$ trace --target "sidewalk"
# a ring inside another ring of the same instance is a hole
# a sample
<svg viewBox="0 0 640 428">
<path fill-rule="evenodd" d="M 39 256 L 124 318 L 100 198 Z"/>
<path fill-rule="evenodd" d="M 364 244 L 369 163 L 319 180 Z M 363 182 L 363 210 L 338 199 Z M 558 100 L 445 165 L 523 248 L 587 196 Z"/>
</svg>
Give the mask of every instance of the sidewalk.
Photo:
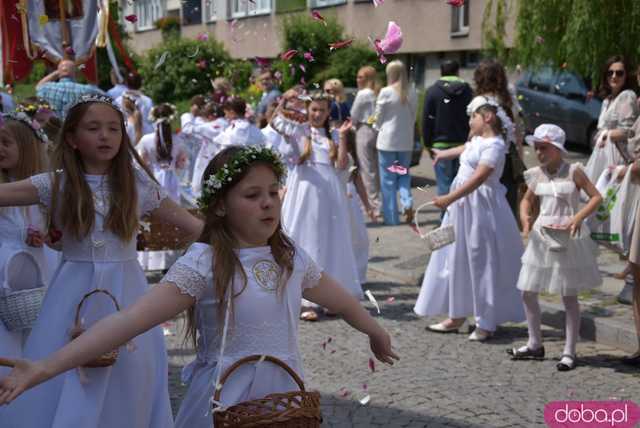
<svg viewBox="0 0 640 428">
<path fill-rule="evenodd" d="M 581 337 L 630 352 L 637 350 L 637 342 L 631 306 L 617 303 L 616 296 L 623 286 L 623 282 L 613 278 L 612 274 L 622 271 L 625 265 L 613 252 L 601 248 L 598 264 L 603 275 L 604 284 L 600 289 L 582 293 L 580 299 L 582 312 Z M 424 244 L 414 230 L 405 224 L 397 226 L 389 226 L 368 224 L 370 244 L 369 270 L 377 276 L 385 277 L 390 280 L 420 287 L 429 258 L 429 254 Z M 435 194 L 435 177 L 430 160 L 425 153 L 419 166 L 412 168 L 412 190 L 415 208 L 432 199 Z M 564 329 L 564 310 L 559 296 L 544 296 L 540 299 L 543 323 L 555 328 Z M 424 232 L 438 226 L 440 213 L 435 207 L 427 207 L 421 211 L 419 220 Z M 534 165 L 532 158 L 525 158 L 527 165 Z M 575 159 L 579 160 L 586 155 L 576 154 Z"/>
</svg>

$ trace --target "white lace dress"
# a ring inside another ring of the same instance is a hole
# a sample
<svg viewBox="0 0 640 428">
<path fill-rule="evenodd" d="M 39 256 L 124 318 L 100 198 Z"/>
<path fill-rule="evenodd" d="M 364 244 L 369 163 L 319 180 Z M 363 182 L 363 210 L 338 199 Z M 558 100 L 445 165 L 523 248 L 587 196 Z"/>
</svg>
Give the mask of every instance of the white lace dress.
<svg viewBox="0 0 640 428">
<path fill-rule="evenodd" d="M 525 178 L 528 188 L 540 199 L 540 213 L 529 236 L 529 241 L 522 259 L 522 265 L 517 287 L 524 291 L 557 293 L 566 296 L 575 296 L 582 290 L 598 287 L 602 284 L 602 278 L 597 265 L 597 247 L 591 238 L 588 226 L 583 223 L 579 235 L 561 243 L 564 248 L 558 248 L 558 240 L 546 232 L 542 227 L 553 225 L 567 225 L 579 210 L 579 191 L 574 180 L 575 171 L 583 167 L 579 164 L 564 163 L 553 176 L 540 166 L 525 171 Z"/>
<path fill-rule="evenodd" d="M 206 168 L 215 155 L 219 150 L 218 146 L 214 141 L 229 125 L 228 121 L 223 118 L 218 118 L 210 122 L 206 122 L 199 118 L 195 118 L 194 120 L 184 125 L 182 129 L 181 134 L 188 138 L 197 140 L 199 147 L 194 162 L 193 171 L 191 179 L 191 187 L 194 197 L 199 197 L 201 190 L 201 184 L 202 176 Z"/>
<path fill-rule="evenodd" d="M 89 381 L 82 383 L 77 370 L 70 370 L 26 392 L 9 406 L 0 408 L 0 424 L 4 428 L 67 428 L 72 427 L 95 428 L 130 427 L 143 428 L 166 428 L 174 426 L 168 392 L 168 365 L 162 328 L 157 327 L 132 339 L 135 350 L 121 349 L 118 359 L 111 368 L 84 369 Z M 83 296 L 96 288 L 106 289 L 112 293 L 122 308 L 126 308 L 148 291 L 147 281 L 136 259 L 136 239 L 124 242 L 103 227 L 108 210 L 109 190 L 106 176 L 84 175 L 94 195 L 96 213 L 94 226 L 88 237 L 81 240 L 74 239 L 70 233 L 63 231 L 62 242 L 63 259 L 50 284 L 39 318 L 28 339 L 24 351 L 25 358 L 42 360 L 69 342 L 69 330 L 73 327 L 76 308 Z M 156 209 L 167 196 L 159 186 L 140 170 L 136 169 L 139 217 Z M 96 295 L 88 300 L 81 314 L 85 327 L 90 327 L 94 322 L 115 311 L 112 301 L 103 295 Z M 30 178 L 38 192 L 41 204 L 49 208 L 52 198 L 52 177 L 47 173 Z"/>
<path fill-rule="evenodd" d="M 311 128 L 312 153 L 308 161 L 303 164 L 296 163 L 287 181 L 287 189 L 282 208 L 282 224 L 287 234 L 311 256 L 325 272 L 341 284 L 350 294 L 359 299 L 363 297 L 356 259 L 353 251 L 350 203 L 346 193 L 346 187 L 329 156 L 328 142 L 324 129 Z M 304 139 L 289 139 L 297 159 L 304 150 Z M 338 133 L 334 131 L 331 144 L 338 144 Z"/>
<path fill-rule="evenodd" d="M 41 277 L 43 281 L 39 285 L 46 286 L 53 274 L 60 260 L 60 256 L 58 252 L 46 246 L 38 248 L 27 245 L 26 241 L 28 234 L 28 229 L 31 225 L 39 230 L 44 236 L 46 218 L 37 205 L 27 207 L 10 207 L 0 208 L 0 293 L 14 289 L 16 285 L 13 281 L 18 276 L 26 274 L 30 278 Z M 0 320 L 0 354 L 4 357 L 21 357 L 23 344 L 27 337 L 29 331 L 8 331 Z M 15 257 L 24 252 L 32 255 L 36 265 L 27 265 Z M 5 271 L 12 259 L 23 266 L 12 265 L 17 269 L 14 273 L 6 275 Z M 0 367 L 0 377 L 8 373 L 9 369 Z M 39 286 L 35 283 L 27 288 Z M 35 269 L 40 272 L 31 272 Z"/>
<path fill-rule="evenodd" d="M 283 291 L 275 292 L 280 269 L 272 256 L 270 246 L 236 250 L 237 255 L 247 276 L 247 286 L 233 301 L 224 354 L 220 360 L 220 347 L 224 324 L 218 312 L 223 305 L 215 297 L 213 280 L 215 273 L 212 269 L 213 258 L 212 247 L 203 243 L 194 243 L 183 257 L 174 264 L 162 281 L 174 284 L 184 293 L 196 298 L 197 358 L 183 369 L 183 379 L 189 386 L 176 418 L 176 428 L 208 428 L 212 426 L 211 401 L 218 371 L 223 371 L 236 361 L 244 357 L 256 354 L 274 356 L 284 361 L 303 377 L 302 362 L 298 347 L 298 327 L 302 293 L 304 289 L 317 285 L 322 271 L 298 245 L 294 261 L 294 270 Z M 283 370 L 267 362 L 254 365 L 244 365 L 222 387 L 221 402 L 227 406 L 243 401 L 262 397 L 268 393 L 293 391 L 298 387 Z M 237 294 L 243 288 L 240 276 L 236 276 L 234 289 Z"/>
<path fill-rule="evenodd" d="M 525 319 L 521 297 L 516 285 L 521 265 L 520 260 L 524 249 L 515 219 L 505 198 L 506 190 L 500 181 L 504 166 L 507 147 L 501 138 L 474 137 L 466 146 L 460 158 L 460 168 L 452 184 L 452 192 L 470 179 L 479 165 L 485 165 L 494 169 L 485 182 L 474 191 L 450 205 L 442 221 L 442 226 L 453 225 L 455 229 L 455 242 L 436 251 L 431 255 L 414 311 L 421 316 L 446 314 L 453 318 L 466 317 L 473 314 L 480 328 L 493 332 L 498 325 L 507 322 L 519 322 Z"/>
</svg>

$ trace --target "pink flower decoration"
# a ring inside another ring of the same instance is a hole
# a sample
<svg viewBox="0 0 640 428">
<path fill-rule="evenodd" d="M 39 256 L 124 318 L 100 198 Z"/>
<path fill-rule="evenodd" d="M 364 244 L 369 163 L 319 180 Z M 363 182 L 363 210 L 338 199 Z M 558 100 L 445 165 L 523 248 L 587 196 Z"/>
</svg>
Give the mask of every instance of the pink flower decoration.
<svg viewBox="0 0 640 428">
<path fill-rule="evenodd" d="M 326 26 L 327 24 L 325 19 L 320 13 L 316 11 L 312 11 L 311 14 L 311 15 L 313 19 L 321 22 Z"/>
<path fill-rule="evenodd" d="M 313 55 L 312 51 L 307 51 L 309 52 L 304 52 L 303 55 L 304 59 L 308 61 L 309 62 L 314 62 L 315 60 L 314 56 Z"/>
<path fill-rule="evenodd" d="M 298 51 L 294 49 L 291 49 L 285 52 L 280 55 L 281 59 L 285 61 L 289 61 L 294 57 L 297 55 Z"/>
<path fill-rule="evenodd" d="M 455 7 L 461 7 L 464 5 L 465 1 L 463 0 L 447 0 L 447 3 L 452 6 Z"/>
<path fill-rule="evenodd" d="M 137 16 L 135 14 L 131 14 L 126 16 L 125 15 L 125 20 L 126 20 L 132 23 L 136 23 L 138 20 Z"/>
</svg>

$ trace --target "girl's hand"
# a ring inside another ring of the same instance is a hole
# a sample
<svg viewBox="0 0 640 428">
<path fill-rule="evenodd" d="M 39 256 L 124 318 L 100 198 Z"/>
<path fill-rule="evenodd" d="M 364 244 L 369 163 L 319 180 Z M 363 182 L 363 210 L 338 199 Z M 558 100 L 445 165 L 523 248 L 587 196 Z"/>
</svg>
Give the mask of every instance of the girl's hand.
<svg viewBox="0 0 640 428">
<path fill-rule="evenodd" d="M 430 156 L 432 159 L 432 164 L 435 166 L 439 161 L 443 160 L 442 157 L 442 150 L 436 149 L 434 148 L 429 151 L 430 155 Z"/>
<path fill-rule="evenodd" d="M 583 220 L 579 218 L 575 217 L 573 217 L 571 221 L 565 228 L 566 229 L 570 231 L 570 235 L 573 237 L 577 236 L 577 235 L 580 231 Z"/>
<path fill-rule="evenodd" d="M 26 390 L 35 386 L 47 379 L 46 372 L 42 363 L 29 361 L 29 360 L 18 359 L 16 360 L 5 360 L 14 366 L 13 370 L 4 378 L 0 380 L 0 405 L 8 404 Z"/>
<path fill-rule="evenodd" d="M 399 357 L 392 351 L 391 344 L 391 340 L 389 334 L 385 330 L 381 329 L 379 333 L 369 336 L 370 343 L 370 347 L 376 358 L 380 361 L 387 364 L 392 365 L 394 364 L 394 359 L 399 361 Z"/>
<path fill-rule="evenodd" d="M 342 124 L 339 129 L 339 132 L 341 136 L 346 136 L 346 135 L 352 127 L 352 122 L 350 118 L 347 118 Z"/>
<path fill-rule="evenodd" d="M 605 147 L 608 138 L 608 134 L 607 132 L 603 132 L 601 136 L 599 137 L 597 145 L 600 149 L 601 148 Z"/>
<path fill-rule="evenodd" d="M 449 195 L 442 195 L 444 196 L 439 196 L 433 199 L 432 203 L 434 205 L 442 210 L 445 210 L 453 201 L 447 196 Z"/>
<path fill-rule="evenodd" d="M 618 183 L 622 182 L 625 177 L 627 172 L 628 166 L 624 165 L 620 170 L 617 175 L 616 180 Z"/>
</svg>

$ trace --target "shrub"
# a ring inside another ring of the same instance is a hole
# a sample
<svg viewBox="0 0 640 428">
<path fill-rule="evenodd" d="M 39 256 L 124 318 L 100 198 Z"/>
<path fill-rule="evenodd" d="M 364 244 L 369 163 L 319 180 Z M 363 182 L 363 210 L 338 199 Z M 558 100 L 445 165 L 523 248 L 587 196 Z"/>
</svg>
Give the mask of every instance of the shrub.
<svg viewBox="0 0 640 428">
<path fill-rule="evenodd" d="M 371 65 L 379 72 L 384 73 L 384 67 L 379 61 L 375 52 L 365 44 L 355 43 L 348 48 L 337 50 L 331 54 L 329 66 L 314 77 L 314 82 L 322 83 L 324 81 L 331 78 L 336 78 L 341 80 L 345 87 L 356 87 L 356 79 L 357 71 L 362 67 L 366 65 Z M 384 77 L 383 73 L 380 77 Z"/>
<path fill-rule="evenodd" d="M 205 94 L 211 91 L 211 84 L 210 79 L 220 76 L 228 76 L 229 66 L 233 61 L 220 43 L 212 40 L 204 41 L 182 38 L 171 38 L 161 45 L 147 51 L 142 61 L 140 72 L 144 79 L 144 90 L 155 102 L 168 102 L 186 99 L 198 94 Z M 161 57 L 166 54 L 165 62 L 158 66 Z"/>
</svg>

